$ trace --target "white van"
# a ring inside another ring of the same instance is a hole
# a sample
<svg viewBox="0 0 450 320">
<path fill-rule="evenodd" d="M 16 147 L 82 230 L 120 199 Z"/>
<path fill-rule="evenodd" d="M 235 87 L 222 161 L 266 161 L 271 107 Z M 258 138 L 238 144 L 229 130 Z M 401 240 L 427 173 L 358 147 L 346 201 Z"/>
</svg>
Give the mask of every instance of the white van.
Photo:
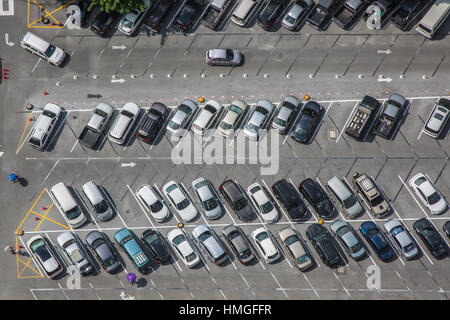
<svg viewBox="0 0 450 320">
<path fill-rule="evenodd" d="M 327 182 L 326 187 L 332 196 L 336 203 L 337 202 L 339 206 L 349 218 L 353 219 L 363 213 L 363 208 L 356 196 L 353 193 L 343 182 L 343 181 L 336 176 L 334 176 Z"/>
<path fill-rule="evenodd" d="M 28 142 L 32 147 L 42 151 L 46 146 L 49 138 L 53 131 L 61 113 L 61 109 L 57 104 L 48 103 L 44 108 L 41 114 L 40 114 L 33 127 L 29 139 L 28 137 Z"/>
<path fill-rule="evenodd" d="M 446 20 L 450 14 L 450 0 L 437 0 L 422 19 L 416 28 L 416 32 L 417 31 L 430 40 L 442 24 L 443 25 Z"/>
<path fill-rule="evenodd" d="M 108 203 L 105 199 L 99 188 L 93 181 L 89 181 L 82 186 L 82 190 L 93 210 L 97 216 L 100 221 L 106 221 L 113 217 L 113 213 L 112 209 Z"/>
<path fill-rule="evenodd" d="M 254 14 L 258 8 L 261 1 L 259 0 L 241 0 L 241 1 L 237 7 L 234 11 L 232 15 L 231 20 L 238 25 L 242 27 L 245 27 L 254 15 Z"/>
<path fill-rule="evenodd" d="M 63 50 L 35 35 L 28 31 L 22 38 L 21 42 L 21 46 L 29 51 L 34 54 L 38 56 L 52 64 L 58 66 L 62 66 L 64 60 L 66 56 L 66 54 Z"/>
<path fill-rule="evenodd" d="M 84 214 L 67 187 L 62 181 L 52 187 L 50 191 L 54 198 L 56 202 L 56 204 L 62 212 L 64 217 L 70 226 L 71 225 L 73 228 L 77 228 L 84 224 L 87 220 L 86 216 Z"/>
</svg>

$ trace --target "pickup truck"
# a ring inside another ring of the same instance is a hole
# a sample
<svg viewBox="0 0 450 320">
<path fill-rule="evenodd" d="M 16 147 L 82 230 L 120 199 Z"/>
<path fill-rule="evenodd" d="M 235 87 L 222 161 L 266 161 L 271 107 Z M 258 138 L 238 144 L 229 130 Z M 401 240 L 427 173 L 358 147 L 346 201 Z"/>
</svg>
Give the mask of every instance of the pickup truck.
<svg viewBox="0 0 450 320">
<path fill-rule="evenodd" d="M 308 17 L 307 22 L 314 28 L 320 31 L 324 30 L 328 24 L 329 20 L 336 2 L 335 0 L 319 0 L 319 1 L 314 8 Z"/>
<path fill-rule="evenodd" d="M 144 274 L 150 270 L 151 266 L 151 261 L 145 253 L 128 228 L 122 228 L 114 234 L 114 238 L 117 242 L 123 249 L 138 271 Z"/>
<path fill-rule="evenodd" d="M 93 114 L 81 133 L 78 138 L 81 144 L 91 149 L 94 149 L 100 137 L 104 131 L 112 116 L 114 111 L 113 107 L 105 103 L 101 103 L 93 110 Z"/>
<path fill-rule="evenodd" d="M 373 125 L 373 124 L 376 119 L 379 110 L 382 104 L 377 100 L 367 95 L 366 95 L 361 102 L 358 107 L 356 111 L 353 115 L 345 130 L 345 133 L 359 141 L 364 141 Z"/>
<path fill-rule="evenodd" d="M 357 22 L 361 18 L 361 14 L 363 10 L 364 10 L 366 6 L 363 0 L 347 0 L 344 5 L 338 10 L 333 18 L 334 22 L 341 28 L 345 30 L 350 30 Z"/>
<path fill-rule="evenodd" d="M 374 134 L 378 135 L 386 139 L 391 139 L 396 128 L 400 122 L 407 108 L 408 104 L 407 100 L 402 96 L 394 92 L 389 98 L 383 105 L 383 109 L 379 118 L 376 122 L 374 128 Z"/>
<path fill-rule="evenodd" d="M 214 31 L 216 30 L 220 23 L 228 7 L 232 1 L 230 0 L 212 0 L 212 2 L 202 17 L 201 22 L 204 25 Z"/>
<path fill-rule="evenodd" d="M 417 21 L 421 14 L 427 10 L 433 2 L 425 0 L 407 0 L 391 15 L 390 19 L 395 26 L 401 30 L 406 31 L 409 25 L 413 24 L 413 21 Z"/>
</svg>

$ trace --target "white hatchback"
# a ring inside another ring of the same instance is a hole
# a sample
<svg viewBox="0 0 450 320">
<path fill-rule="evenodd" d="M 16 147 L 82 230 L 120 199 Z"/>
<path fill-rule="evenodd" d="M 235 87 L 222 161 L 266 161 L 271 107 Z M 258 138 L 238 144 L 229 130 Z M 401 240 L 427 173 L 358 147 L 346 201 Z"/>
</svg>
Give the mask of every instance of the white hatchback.
<svg viewBox="0 0 450 320">
<path fill-rule="evenodd" d="M 163 190 L 164 194 L 170 201 L 180 216 L 183 221 L 188 222 L 194 220 L 197 215 L 198 211 L 193 204 L 188 198 L 177 183 L 172 180 L 163 186 Z"/>
<path fill-rule="evenodd" d="M 197 115 L 192 125 L 192 131 L 196 134 L 200 135 L 204 135 L 207 129 L 211 129 L 210 128 L 219 114 L 222 107 L 220 103 L 214 100 L 209 100 Z"/>
<path fill-rule="evenodd" d="M 167 207 L 157 196 L 153 190 L 149 185 L 145 184 L 136 190 L 136 195 L 140 203 L 148 210 L 151 215 L 156 221 L 160 223 L 168 219 L 170 215 L 170 212 Z"/>
<path fill-rule="evenodd" d="M 260 227 L 252 232 L 251 236 L 255 242 L 257 247 L 259 251 L 262 255 L 267 263 L 272 263 L 279 259 L 281 255 L 268 230 L 267 231 L 264 227 Z"/>
<path fill-rule="evenodd" d="M 130 102 L 126 103 L 115 120 L 108 135 L 109 140 L 120 145 L 124 144 L 126 139 L 135 123 L 139 113 L 141 109 L 134 103 Z"/>
<path fill-rule="evenodd" d="M 448 205 L 446 201 L 442 195 L 436 187 L 431 182 L 428 177 L 421 173 L 418 173 L 409 180 L 409 184 L 424 205 L 430 210 L 432 214 L 441 214 L 447 209 Z"/>
<path fill-rule="evenodd" d="M 279 213 L 273 202 L 271 200 L 264 189 L 263 189 L 259 183 L 254 183 L 247 188 L 247 191 L 256 209 L 266 223 L 273 223 L 277 221 L 279 217 Z"/>
</svg>

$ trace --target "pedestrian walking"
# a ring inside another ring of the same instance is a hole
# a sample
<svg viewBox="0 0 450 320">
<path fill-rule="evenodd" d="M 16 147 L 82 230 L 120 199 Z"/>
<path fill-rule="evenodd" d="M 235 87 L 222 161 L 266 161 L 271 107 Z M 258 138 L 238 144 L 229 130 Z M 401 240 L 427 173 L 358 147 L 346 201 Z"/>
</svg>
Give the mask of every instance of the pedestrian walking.
<svg viewBox="0 0 450 320">
<path fill-rule="evenodd" d="M 12 255 L 16 254 L 16 252 L 12 246 L 7 246 L 7 248 L 6 246 L 4 250 L 5 252 L 10 251 L 8 252 L 12 254 Z"/>
<path fill-rule="evenodd" d="M 16 173 L 11 173 L 8 177 L 11 182 L 15 183 L 19 181 L 20 181 L 20 179 L 19 175 L 15 174 Z"/>
</svg>

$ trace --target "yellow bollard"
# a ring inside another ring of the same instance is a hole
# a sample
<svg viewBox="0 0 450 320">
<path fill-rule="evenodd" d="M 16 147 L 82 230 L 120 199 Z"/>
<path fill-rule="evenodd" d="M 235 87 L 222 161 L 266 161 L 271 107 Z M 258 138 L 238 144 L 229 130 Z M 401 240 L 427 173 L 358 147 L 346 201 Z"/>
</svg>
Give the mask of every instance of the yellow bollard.
<svg viewBox="0 0 450 320">
<path fill-rule="evenodd" d="M 180 222 L 179 224 L 178 222 L 178 227 L 181 228 L 183 228 L 184 224 Z"/>
<path fill-rule="evenodd" d="M 309 94 L 305 94 L 304 97 L 305 100 L 308 101 L 309 101 L 311 97 L 310 96 Z"/>
<path fill-rule="evenodd" d="M 319 224 L 322 225 L 324 224 L 324 221 L 321 217 L 318 221 Z"/>
<path fill-rule="evenodd" d="M 201 103 L 205 101 L 203 100 L 205 100 L 203 96 L 201 96 L 198 98 L 198 102 L 202 102 Z"/>
</svg>

